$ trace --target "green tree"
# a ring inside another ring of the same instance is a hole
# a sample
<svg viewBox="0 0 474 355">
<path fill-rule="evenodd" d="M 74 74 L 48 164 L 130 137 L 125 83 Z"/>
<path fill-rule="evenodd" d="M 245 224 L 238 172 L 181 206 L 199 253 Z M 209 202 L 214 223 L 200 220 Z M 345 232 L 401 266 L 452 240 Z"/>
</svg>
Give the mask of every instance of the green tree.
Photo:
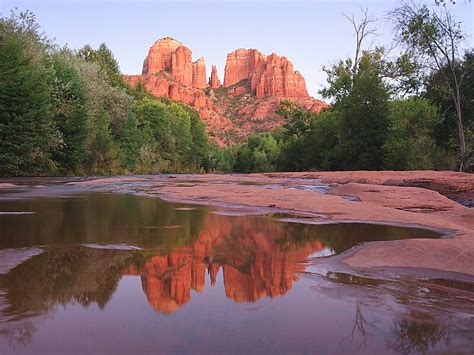
<svg viewBox="0 0 474 355">
<path fill-rule="evenodd" d="M 340 111 L 340 127 L 344 129 L 340 131 L 337 156 L 341 169 L 381 169 L 383 162 L 383 152 L 382 148 L 387 138 L 389 123 L 388 114 L 389 88 L 383 77 L 384 62 L 382 58 L 384 52 L 380 49 L 373 52 L 364 51 L 354 74 L 351 60 L 342 61 L 326 70 L 330 79 L 328 87 L 321 91 L 326 98 L 333 98 L 335 101 L 332 109 Z"/>
<path fill-rule="evenodd" d="M 155 99 L 146 99 L 136 104 L 134 111 L 138 121 L 138 125 L 145 144 L 141 148 L 141 153 L 142 169 L 149 169 L 154 164 L 160 164 L 164 168 L 169 169 L 170 165 L 178 161 L 178 154 L 176 151 L 176 145 L 175 138 L 170 120 L 169 108 L 167 104 Z M 160 167 L 154 166 L 152 171 L 159 171 Z"/>
<path fill-rule="evenodd" d="M 140 149 L 143 143 L 142 140 L 142 135 L 138 126 L 138 121 L 135 114 L 131 113 L 127 119 L 124 125 L 123 134 L 120 140 L 120 144 L 122 155 L 122 163 L 125 168 L 129 171 L 134 172 L 136 168 L 136 163 L 138 159 L 140 153 Z"/>
<path fill-rule="evenodd" d="M 55 141 L 51 118 L 51 106 L 47 83 L 49 74 L 44 67 L 38 65 L 26 49 L 25 41 L 17 34 L 8 33 L 5 23 L 0 22 L 0 174 L 4 176 L 11 175 L 31 175 L 48 173 L 51 161 L 50 154 Z"/>
<path fill-rule="evenodd" d="M 390 129 L 389 136 L 384 146 L 385 156 L 385 168 L 397 170 L 412 170 L 431 169 L 436 168 L 440 160 L 440 153 L 439 149 L 436 145 L 433 136 L 433 129 L 437 122 L 439 116 L 436 108 L 427 99 L 414 97 L 406 100 L 393 101 L 390 105 Z"/>
<path fill-rule="evenodd" d="M 414 3 L 405 2 L 399 7 L 392 11 L 390 15 L 395 24 L 397 41 L 404 46 L 419 63 L 430 73 L 433 69 L 439 72 L 446 91 L 451 98 L 451 102 L 455 109 L 459 144 L 459 169 L 462 171 L 466 163 L 466 158 L 469 154 L 466 150 L 466 138 L 461 86 L 468 72 L 464 70 L 459 70 L 459 64 L 461 60 L 460 50 L 466 37 L 459 24 L 451 15 L 446 6 L 438 11 L 432 10 L 425 5 L 421 6 Z M 467 67 L 468 71 L 473 69 Z"/>
<path fill-rule="evenodd" d="M 299 171 L 308 168 L 307 151 L 305 144 L 305 138 L 309 133 L 313 121 L 317 115 L 304 109 L 297 103 L 293 101 L 285 100 L 281 102 L 276 113 L 282 117 L 284 121 L 283 129 L 273 133 L 275 138 L 279 143 L 280 153 L 277 159 L 277 166 L 279 170 L 290 171 Z"/>
<path fill-rule="evenodd" d="M 232 168 L 233 171 L 241 173 L 248 173 L 253 172 L 255 168 L 253 156 L 253 152 L 251 150 L 248 145 L 244 144 L 237 148 Z"/>
<path fill-rule="evenodd" d="M 283 100 L 280 104 L 276 112 L 279 115 L 284 119 L 284 126 L 283 126 L 286 130 L 286 134 L 297 137 L 303 135 L 309 131 L 311 124 L 315 114 L 307 110 L 305 110 L 296 102 L 288 100 Z"/>
<path fill-rule="evenodd" d="M 86 45 L 77 52 L 79 57 L 88 62 L 92 62 L 97 64 L 101 68 L 101 72 L 105 75 L 110 83 L 114 86 L 119 86 L 123 87 L 124 85 L 122 78 L 122 75 L 120 71 L 119 65 L 111 50 L 107 47 L 105 43 L 101 43 L 98 49 L 93 49 L 90 45 Z"/>
<path fill-rule="evenodd" d="M 234 158 L 232 148 L 221 148 L 217 146 L 217 144 L 210 142 L 209 147 L 207 152 L 206 165 L 205 167 L 206 171 L 216 171 L 225 173 L 229 173 L 233 171 Z"/>
<path fill-rule="evenodd" d="M 387 138 L 389 122 L 388 117 L 388 106 L 389 94 L 380 72 L 380 58 L 377 53 L 373 54 L 366 52 L 362 58 L 349 96 L 342 101 L 342 125 L 344 129 L 341 136 L 339 158 L 343 163 L 345 169 L 358 169 L 369 170 L 382 168 L 383 160 L 383 152 L 382 148 Z"/>
<path fill-rule="evenodd" d="M 116 85 L 112 83 L 105 72 L 96 61 L 91 60 L 87 61 L 75 55 L 70 51 L 65 51 L 64 56 L 67 57 L 71 64 L 79 74 L 84 87 L 87 99 L 87 103 L 88 115 L 91 121 L 100 116 L 105 108 L 108 112 L 110 119 L 110 125 L 113 136 L 115 140 L 119 140 L 122 134 L 123 126 L 134 106 L 135 102 L 134 98 L 128 93 L 128 89 L 124 85 Z"/>
<path fill-rule="evenodd" d="M 190 155 L 190 159 L 195 168 L 202 168 L 206 171 L 210 171 L 210 165 L 208 159 L 209 144 L 206 133 L 204 124 L 197 113 L 195 112 L 191 114 L 191 131 L 192 143 Z"/>
<path fill-rule="evenodd" d="M 187 110 L 181 105 L 177 103 L 172 103 L 166 106 L 166 113 L 165 117 L 168 121 L 174 138 L 174 147 L 169 151 L 170 155 L 169 156 L 175 165 L 181 168 L 192 163 L 191 158 L 192 145 L 191 122 L 190 116 Z"/>
<path fill-rule="evenodd" d="M 92 128 L 92 132 L 89 145 L 90 147 L 89 161 L 90 169 L 94 174 L 108 175 L 117 173 L 119 166 L 119 148 L 113 139 L 110 127 L 110 117 L 105 109 L 93 124 Z"/>
<path fill-rule="evenodd" d="M 444 79 L 439 70 L 432 72 L 427 81 L 425 96 L 435 104 L 439 106 L 440 118 L 434 129 L 434 135 L 437 145 L 445 150 L 449 156 L 456 157 L 455 153 L 459 148 L 458 130 L 456 116 L 456 110 L 452 103 L 452 98 L 444 83 Z M 474 152 L 474 83 L 474 51 L 471 50 L 465 53 L 463 60 L 456 69 L 459 73 L 466 72 L 460 87 L 461 97 L 461 107 L 464 119 L 463 120 L 465 134 L 466 150 L 466 155 L 465 159 L 467 171 L 469 167 L 469 164 L 472 160 Z M 454 158 L 450 168 L 455 168 L 457 159 Z M 449 71 L 446 67 L 442 70 Z"/>
<path fill-rule="evenodd" d="M 87 135 L 87 118 L 86 99 L 84 90 L 78 74 L 72 66 L 68 62 L 64 61 L 60 55 L 57 55 L 52 58 L 53 75 L 50 81 L 49 86 L 50 95 L 53 108 L 54 117 L 53 118 L 55 126 L 59 133 L 60 143 L 53 152 L 53 158 L 59 165 L 63 173 L 73 172 L 77 172 L 81 170 L 85 157 L 85 142 Z"/>
<path fill-rule="evenodd" d="M 324 111 L 313 120 L 310 130 L 302 143 L 305 148 L 305 161 L 308 163 L 306 169 L 317 170 L 336 170 L 344 168 L 339 159 L 338 152 L 341 140 L 341 133 L 346 128 L 341 125 L 342 116 L 340 110 L 334 109 Z"/>
<path fill-rule="evenodd" d="M 256 172 L 274 171 L 276 168 L 276 163 L 281 150 L 278 143 L 271 133 L 261 133 L 259 134 L 255 134 L 248 137 L 247 142 L 237 147 L 233 167 L 234 171 L 245 173 Z"/>
</svg>

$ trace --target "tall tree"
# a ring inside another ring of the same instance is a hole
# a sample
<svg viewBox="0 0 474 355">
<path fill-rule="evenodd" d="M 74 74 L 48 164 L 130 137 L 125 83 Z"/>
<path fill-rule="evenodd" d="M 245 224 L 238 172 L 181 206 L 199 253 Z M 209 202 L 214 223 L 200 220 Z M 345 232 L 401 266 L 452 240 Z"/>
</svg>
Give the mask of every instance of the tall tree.
<svg viewBox="0 0 474 355">
<path fill-rule="evenodd" d="M 363 15 L 362 20 L 357 20 L 354 15 L 349 16 L 345 16 L 353 26 L 356 41 L 355 44 L 355 50 L 352 68 L 352 80 L 354 80 L 358 67 L 360 61 L 363 53 L 366 40 L 370 37 L 377 35 L 376 29 L 372 26 L 378 21 L 374 18 L 369 16 L 368 9 L 361 9 L 362 15 Z"/>
<path fill-rule="evenodd" d="M 340 147 L 338 147 L 340 160 L 344 169 L 364 169 L 374 170 L 381 169 L 383 164 L 383 146 L 388 135 L 389 124 L 388 111 L 389 92 L 381 74 L 381 68 L 380 57 L 375 53 L 365 52 L 361 58 L 350 94 L 338 105 L 342 113 L 342 125 L 344 129 L 341 133 Z"/>
<path fill-rule="evenodd" d="M 388 169 L 403 170 L 411 170 L 432 169 L 437 167 L 436 164 L 443 160 L 439 158 L 440 150 L 436 145 L 433 136 L 433 129 L 439 118 L 436 106 L 431 103 L 427 98 L 411 97 L 407 99 L 392 101 L 389 106 L 390 127 L 389 136 L 384 146 L 385 154 L 385 161 L 384 168 Z"/>
<path fill-rule="evenodd" d="M 101 43 L 98 49 L 93 49 L 90 45 L 86 45 L 77 52 L 78 56 L 88 62 L 92 62 L 97 64 L 101 69 L 102 73 L 106 76 L 111 84 L 115 86 L 125 86 L 121 78 L 121 74 L 118 62 L 114 56 L 112 52 L 105 43 Z"/>
<path fill-rule="evenodd" d="M 52 62 L 52 66 L 54 73 L 49 84 L 49 88 L 53 109 L 55 125 L 60 135 L 60 143 L 54 151 L 53 158 L 59 163 L 63 173 L 77 172 L 81 169 L 85 156 L 85 141 L 87 134 L 87 114 L 85 93 L 78 74 L 70 64 L 59 55 L 53 57 Z"/>
<path fill-rule="evenodd" d="M 28 175 L 46 173 L 49 168 L 51 148 L 55 141 L 51 121 L 51 107 L 47 85 L 49 73 L 41 66 L 37 65 L 32 57 L 25 48 L 24 38 L 7 32 L 4 24 L 0 22 L 0 175 Z"/>
<path fill-rule="evenodd" d="M 458 148 L 456 110 L 452 103 L 452 97 L 444 84 L 444 80 L 440 71 L 435 71 L 429 76 L 426 86 L 425 96 L 440 108 L 440 118 L 434 128 L 434 135 L 437 145 L 446 150 L 450 156 L 454 157 L 453 162 L 457 161 L 455 152 Z M 468 164 L 474 153 L 474 69 L 474 51 L 472 50 L 465 54 L 464 58 L 457 69 L 460 72 L 465 70 L 467 74 L 461 84 L 460 89 L 462 96 L 461 104 L 463 115 L 463 124 L 465 129 L 466 143 L 466 156 L 465 160 Z M 451 164 L 453 169 L 457 164 Z M 442 70 L 449 71 L 446 67 Z M 466 165 L 465 169 L 469 169 Z"/>
<path fill-rule="evenodd" d="M 441 75 L 443 84 L 450 97 L 455 108 L 459 143 L 459 170 L 463 171 L 466 161 L 466 145 L 465 128 L 463 122 L 462 92 L 461 87 L 465 78 L 473 68 L 465 68 L 459 70 L 461 55 L 460 51 L 466 37 L 459 24 L 454 20 L 446 6 L 437 11 L 430 10 L 426 5 L 420 6 L 414 3 L 405 2 L 399 7 L 392 11 L 390 16 L 394 19 L 397 41 L 401 44 L 420 62 L 427 71 L 438 71 Z"/>
<path fill-rule="evenodd" d="M 375 20 L 368 15 L 367 11 L 362 10 L 362 20 L 357 21 L 353 16 L 348 18 L 354 28 L 356 40 L 354 58 L 349 58 L 329 67 L 323 68 L 327 75 L 328 86 L 321 91 L 322 96 L 335 102 L 331 109 L 339 113 L 327 116 L 339 120 L 339 126 L 344 128 L 340 132 L 338 137 L 332 137 L 329 146 L 337 141 L 335 157 L 336 155 L 340 169 L 381 169 L 383 162 L 383 146 L 387 137 L 389 128 L 388 113 L 389 88 L 384 78 L 385 65 L 383 48 L 370 49 L 370 45 L 366 44 L 367 40 L 377 32 L 372 28 Z M 333 156 L 328 160 L 334 160 Z"/>
</svg>

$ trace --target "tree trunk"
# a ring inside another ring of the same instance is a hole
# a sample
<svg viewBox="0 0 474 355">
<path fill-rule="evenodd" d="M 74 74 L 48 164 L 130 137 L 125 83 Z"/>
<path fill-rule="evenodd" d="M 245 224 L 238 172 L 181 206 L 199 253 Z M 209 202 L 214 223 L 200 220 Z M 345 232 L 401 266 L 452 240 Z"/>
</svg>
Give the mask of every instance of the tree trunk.
<svg viewBox="0 0 474 355">
<path fill-rule="evenodd" d="M 456 102 L 456 108 L 457 120 L 458 130 L 460 149 L 459 148 L 460 160 L 460 164 L 459 171 L 461 171 L 462 172 L 464 168 L 466 151 L 465 143 L 464 128 L 462 122 L 462 113 L 459 101 L 457 99 Z"/>
</svg>

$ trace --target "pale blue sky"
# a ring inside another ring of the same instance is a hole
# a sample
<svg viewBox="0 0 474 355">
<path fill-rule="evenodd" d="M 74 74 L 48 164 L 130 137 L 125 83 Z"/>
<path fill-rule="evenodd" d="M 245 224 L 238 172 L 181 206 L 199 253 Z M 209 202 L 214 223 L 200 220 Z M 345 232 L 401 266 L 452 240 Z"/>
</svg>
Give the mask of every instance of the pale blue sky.
<svg viewBox="0 0 474 355">
<path fill-rule="evenodd" d="M 21 10 L 28 9 L 34 12 L 44 31 L 60 45 L 67 44 L 76 50 L 87 43 L 95 47 L 104 42 L 111 48 L 119 62 L 122 72 L 129 74 L 141 73 L 142 62 L 149 48 L 156 39 L 167 36 L 175 37 L 192 50 L 194 59 L 204 55 L 209 76 L 211 64 L 216 64 L 222 81 L 226 54 L 237 48 L 256 48 L 266 54 L 274 52 L 286 56 L 305 77 L 309 93 L 315 96 L 325 81 L 322 66 L 352 53 L 354 40 L 351 26 L 342 14 L 360 14 L 360 7 L 367 7 L 372 15 L 380 19 L 378 43 L 389 43 L 391 39 L 390 23 L 385 19 L 387 12 L 396 6 L 397 0 L 336 1 L 308 0 L 299 2 L 278 0 L 242 1 L 229 0 L 211 1 L 159 1 L 105 0 L 101 1 L 85 0 L 80 1 L 38 0 L 0 0 L 0 12 L 6 16 L 14 6 Z M 457 5 L 449 5 L 452 12 L 463 24 L 465 30 L 470 36 L 470 47 L 472 43 L 474 12 L 473 4 L 459 0 Z M 425 2 L 433 4 L 433 0 Z"/>
</svg>

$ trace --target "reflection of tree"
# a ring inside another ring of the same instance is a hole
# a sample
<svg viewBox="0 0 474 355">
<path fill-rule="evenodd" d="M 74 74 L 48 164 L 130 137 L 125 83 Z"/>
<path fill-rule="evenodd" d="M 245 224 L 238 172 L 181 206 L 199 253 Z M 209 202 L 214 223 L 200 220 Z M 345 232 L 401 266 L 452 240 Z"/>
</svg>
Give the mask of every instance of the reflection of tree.
<svg viewBox="0 0 474 355">
<path fill-rule="evenodd" d="M 0 288 L 4 290 L 2 297 L 3 306 L 0 310 L 0 320 L 5 326 L 0 330 L 0 334 L 5 335 L 19 344 L 24 344 L 29 342 L 35 330 L 34 320 L 48 312 L 56 306 L 76 303 L 86 306 L 95 303 L 102 309 L 112 296 L 122 275 L 123 268 L 130 263 L 132 254 L 122 251 L 92 249 L 83 247 L 64 247 L 62 248 L 52 248 L 39 255 L 35 256 L 14 268 L 8 274 L 0 276 Z"/>
<path fill-rule="evenodd" d="M 449 325 L 439 325 L 434 318 L 428 313 L 412 311 L 408 316 L 393 325 L 391 338 L 388 342 L 389 347 L 398 352 L 405 354 L 410 354 L 425 353 L 439 345 L 444 341 L 447 346 L 450 342 L 449 333 Z"/>
<path fill-rule="evenodd" d="M 0 248 L 27 247 L 34 245 L 69 244 L 78 243 L 117 243 L 140 239 L 144 239 L 153 247 L 169 247 L 183 246 L 191 243 L 201 229 L 203 214 L 197 213 L 185 213 L 175 210 L 176 206 L 158 199 L 121 194 L 91 193 L 63 199 L 48 198 L 12 201 L 9 206 L 12 210 L 37 212 L 24 219 L 24 223 L 13 223 L 11 219 L 4 218 L 0 219 L 0 230 L 2 234 L 0 241 Z M 179 225 L 179 230 L 164 230 L 156 227 Z"/>
<path fill-rule="evenodd" d="M 86 306 L 92 303 L 97 303 L 102 309 L 111 297 L 121 276 L 121 271 L 125 262 L 131 255 L 122 251 L 93 249 L 82 247 L 70 247 L 68 248 L 52 248 L 41 254 L 30 259 L 11 270 L 8 274 L 1 277 L 0 284 L 6 290 L 5 299 L 8 305 L 2 312 L 7 313 L 21 314 L 27 312 L 41 313 L 58 304 L 65 304 L 73 302 Z"/>
<path fill-rule="evenodd" d="M 360 346 L 366 347 L 368 338 L 371 334 L 368 329 L 374 327 L 374 322 L 370 322 L 363 316 L 361 307 L 361 303 L 358 299 L 356 302 L 356 311 L 354 323 L 351 333 L 348 336 L 349 339 L 349 336 L 352 342 L 356 333 L 358 333 L 362 339 Z"/>
<path fill-rule="evenodd" d="M 1 322 L 4 323 L 0 328 L 0 336 L 7 338 L 9 342 L 9 346 L 14 349 L 19 345 L 23 346 L 28 345 L 31 341 L 34 334 L 36 330 L 35 321 L 30 319 L 28 319 L 16 322 L 9 321 L 5 322 L 0 318 Z"/>
</svg>

